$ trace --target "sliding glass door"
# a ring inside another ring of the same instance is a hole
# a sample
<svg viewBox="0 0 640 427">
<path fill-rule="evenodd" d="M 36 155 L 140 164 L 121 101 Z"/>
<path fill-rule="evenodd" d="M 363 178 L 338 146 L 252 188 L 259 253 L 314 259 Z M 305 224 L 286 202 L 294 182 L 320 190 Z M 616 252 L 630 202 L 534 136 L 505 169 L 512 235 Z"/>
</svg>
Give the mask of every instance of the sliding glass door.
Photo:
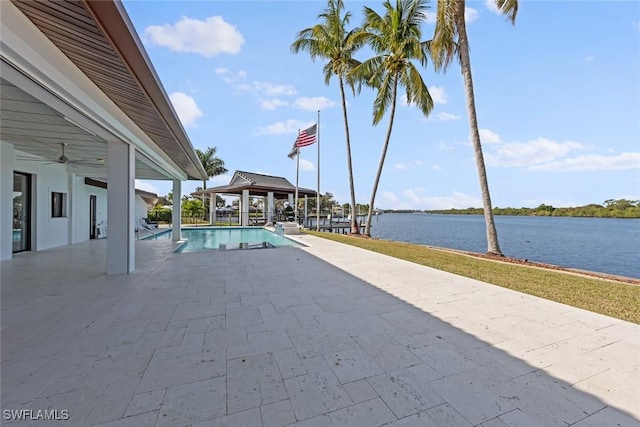
<svg viewBox="0 0 640 427">
<path fill-rule="evenodd" d="M 31 248 L 31 190 L 31 175 L 22 173 L 14 172 L 13 195 L 13 252 L 29 251 Z"/>
</svg>

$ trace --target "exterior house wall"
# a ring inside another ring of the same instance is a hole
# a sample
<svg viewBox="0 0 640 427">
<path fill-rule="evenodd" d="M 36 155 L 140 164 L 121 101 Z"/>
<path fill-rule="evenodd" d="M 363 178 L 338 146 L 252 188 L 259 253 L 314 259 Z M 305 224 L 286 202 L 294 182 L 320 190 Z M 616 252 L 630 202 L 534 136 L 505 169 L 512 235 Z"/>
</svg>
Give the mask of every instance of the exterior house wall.
<svg viewBox="0 0 640 427">
<path fill-rule="evenodd" d="M 149 217 L 148 216 L 148 208 L 146 203 L 139 195 L 135 195 L 135 215 L 136 219 L 140 219 Z"/>
<path fill-rule="evenodd" d="M 32 189 L 35 193 L 33 198 L 35 205 L 31 210 L 37 213 L 32 220 L 32 232 L 35 236 L 33 242 L 32 249 L 37 251 L 68 244 L 69 240 L 70 208 L 70 200 L 68 176 L 64 165 L 54 164 L 45 165 L 38 161 L 27 161 L 14 159 L 10 172 L 15 171 L 32 174 Z M 66 194 L 67 200 L 66 207 L 67 217 L 53 218 L 51 211 L 51 192 L 58 192 Z M 15 155 L 29 156 L 27 154 L 14 149 Z M 13 182 L 13 175 L 9 180 Z"/>
<path fill-rule="evenodd" d="M 107 189 L 84 184 L 84 176 L 75 176 L 75 194 L 72 195 L 66 166 L 55 164 L 44 165 L 39 161 L 31 161 L 17 160 L 16 156 L 28 156 L 28 154 L 14 149 L 12 145 L 2 142 L 0 146 L 0 200 L 7 201 L 0 204 L 0 260 L 12 259 L 12 223 L 13 175 L 14 171 L 30 174 L 32 178 L 33 203 L 32 212 L 32 250 L 38 251 L 73 243 L 78 243 L 89 240 L 89 200 L 91 195 L 97 196 L 97 224 L 106 223 L 107 217 Z M 51 212 L 51 192 L 59 192 L 67 195 L 67 216 L 62 218 L 53 218 Z M 75 241 L 69 242 L 69 227 L 75 227 Z M 71 201 L 75 197 L 75 211 L 72 212 Z M 146 204 L 137 196 L 144 207 L 146 216 Z"/>
</svg>

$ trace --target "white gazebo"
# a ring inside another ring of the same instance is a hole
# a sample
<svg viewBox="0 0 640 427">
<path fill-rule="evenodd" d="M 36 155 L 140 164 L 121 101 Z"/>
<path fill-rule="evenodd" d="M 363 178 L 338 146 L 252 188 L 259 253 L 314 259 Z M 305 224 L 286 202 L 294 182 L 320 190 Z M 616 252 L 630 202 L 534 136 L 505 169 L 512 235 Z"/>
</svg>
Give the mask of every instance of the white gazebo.
<svg viewBox="0 0 640 427">
<path fill-rule="evenodd" d="M 283 177 L 274 176 L 236 170 L 228 185 L 214 187 L 193 193 L 195 195 L 208 195 L 210 206 L 210 224 L 215 224 L 216 212 L 215 202 L 217 194 L 224 195 L 240 196 L 239 213 L 241 227 L 250 225 L 249 210 L 249 201 L 250 197 L 263 197 L 263 215 L 266 215 L 265 220 L 267 224 L 274 222 L 275 208 L 275 199 L 287 199 L 290 205 L 293 206 L 296 191 L 296 187 Z M 311 196 L 316 197 L 316 191 L 298 187 L 298 197 Z"/>
</svg>

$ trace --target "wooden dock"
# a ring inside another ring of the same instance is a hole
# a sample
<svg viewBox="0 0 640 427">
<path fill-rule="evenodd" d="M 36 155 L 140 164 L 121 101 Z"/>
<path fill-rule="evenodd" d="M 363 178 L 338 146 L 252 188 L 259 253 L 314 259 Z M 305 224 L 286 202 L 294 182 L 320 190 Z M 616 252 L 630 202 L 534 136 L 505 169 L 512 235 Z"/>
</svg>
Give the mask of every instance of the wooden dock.
<svg viewBox="0 0 640 427">
<path fill-rule="evenodd" d="M 320 224 L 320 231 L 331 232 L 335 232 L 341 234 L 348 234 L 350 231 L 350 222 L 335 222 L 337 223 Z M 311 230 L 315 230 L 315 227 L 312 227 Z"/>
</svg>

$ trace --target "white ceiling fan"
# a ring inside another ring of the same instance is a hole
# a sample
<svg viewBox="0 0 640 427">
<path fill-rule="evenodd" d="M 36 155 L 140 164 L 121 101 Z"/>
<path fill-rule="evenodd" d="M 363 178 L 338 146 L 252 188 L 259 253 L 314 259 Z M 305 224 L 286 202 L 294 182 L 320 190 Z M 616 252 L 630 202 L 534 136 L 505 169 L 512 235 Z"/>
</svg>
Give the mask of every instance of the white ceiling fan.
<svg viewBox="0 0 640 427">
<path fill-rule="evenodd" d="M 67 157 L 65 153 L 65 147 L 69 144 L 65 142 L 60 143 L 62 151 L 60 156 L 53 159 L 45 160 L 32 157 L 17 156 L 17 159 L 24 161 L 41 161 L 43 165 L 58 164 L 62 164 L 78 166 L 98 167 L 102 167 L 106 165 L 104 159 L 96 159 L 96 161 L 72 160 Z"/>
</svg>

